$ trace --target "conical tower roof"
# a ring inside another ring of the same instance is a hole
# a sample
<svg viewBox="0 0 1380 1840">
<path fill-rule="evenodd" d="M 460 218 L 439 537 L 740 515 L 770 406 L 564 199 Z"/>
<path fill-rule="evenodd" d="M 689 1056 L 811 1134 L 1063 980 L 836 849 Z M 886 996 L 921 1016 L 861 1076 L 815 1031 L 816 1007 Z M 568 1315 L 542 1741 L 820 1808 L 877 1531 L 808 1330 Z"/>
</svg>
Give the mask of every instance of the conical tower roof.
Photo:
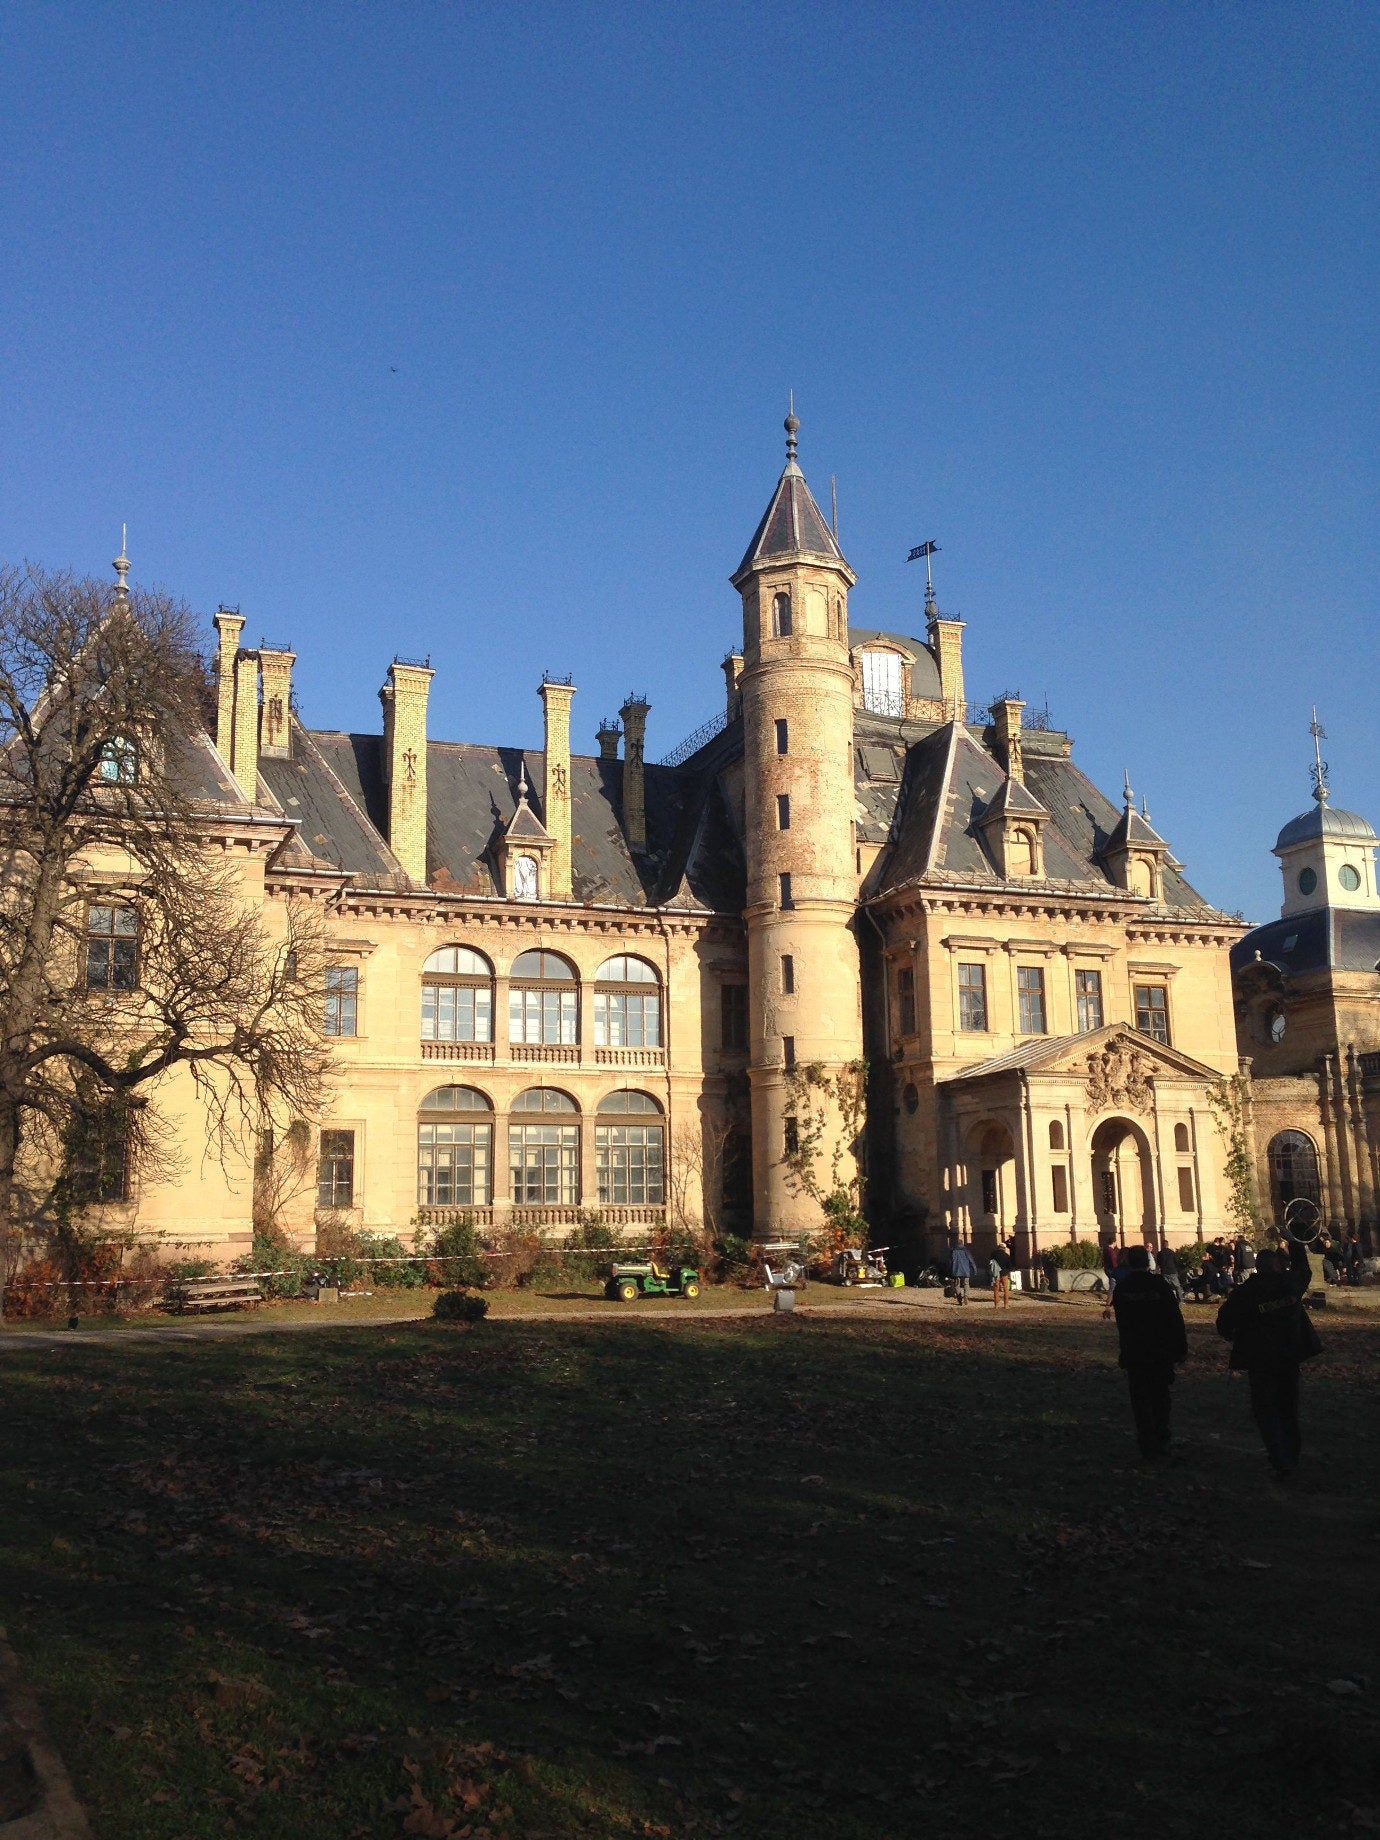
<svg viewBox="0 0 1380 1840">
<path fill-rule="evenodd" d="M 796 459 L 797 418 L 792 414 L 786 418 L 787 461 L 771 499 L 742 560 L 731 579 L 735 584 L 756 565 L 799 557 L 836 563 L 848 568 L 831 527 L 813 497 Z"/>
</svg>

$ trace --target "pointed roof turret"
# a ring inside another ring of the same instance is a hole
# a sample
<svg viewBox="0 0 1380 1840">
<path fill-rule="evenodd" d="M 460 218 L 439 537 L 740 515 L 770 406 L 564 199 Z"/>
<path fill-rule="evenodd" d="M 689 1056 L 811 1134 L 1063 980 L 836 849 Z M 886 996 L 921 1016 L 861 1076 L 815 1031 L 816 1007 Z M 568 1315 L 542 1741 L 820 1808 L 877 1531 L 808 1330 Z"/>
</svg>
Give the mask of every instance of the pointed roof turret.
<svg viewBox="0 0 1380 1840">
<path fill-rule="evenodd" d="M 524 762 L 521 766 L 516 809 L 505 827 L 504 836 L 507 841 L 537 844 L 553 842 L 550 834 L 528 804 L 528 785 Z"/>
<path fill-rule="evenodd" d="M 813 498 L 796 458 L 799 423 L 793 412 L 784 420 L 787 437 L 787 461 L 770 501 L 743 558 L 731 579 L 735 586 L 757 565 L 801 557 L 831 562 L 849 570 L 829 523 Z"/>
<path fill-rule="evenodd" d="M 1136 811 L 1128 770 L 1125 776 L 1123 814 L 1104 845 L 1104 854 L 1136 845 L 1150 849 L 1167 850 L 1168 846 L 1148 821 L 1148 815 Z"/>
</svg>

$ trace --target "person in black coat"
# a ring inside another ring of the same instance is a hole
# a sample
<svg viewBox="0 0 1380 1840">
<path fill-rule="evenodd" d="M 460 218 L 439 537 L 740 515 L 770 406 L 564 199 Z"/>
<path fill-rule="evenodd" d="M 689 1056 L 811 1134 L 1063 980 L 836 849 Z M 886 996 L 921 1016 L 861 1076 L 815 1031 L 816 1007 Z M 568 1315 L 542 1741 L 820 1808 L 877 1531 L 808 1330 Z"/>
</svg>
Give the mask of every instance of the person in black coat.
<svg viewBox="0 0 1380 1840">
<path fill-rule="evenodd" d="M 1299 1416 L 1299 1376 L 1301 1363 L 1321 1351 L 1322 1344 L 1302 1301 L 1312 1282 L 1306 1249 L 1296 1242 L 1290 1242 L 1287 1257 L 1282 1249 L 1259 1253 L 1256 1273 L 1233 1291 L 1218 1311 L 1217 1331 L 1231 1343 L 1230 1368 L 1248 1373 L 1252 1411 L 1272 1467 L 1281 1479 L 1293 1475 L 1301 1455 Z"/>
<path fill-rule="evenodd" d="M 1142 1456 L 1154 1462 L 1169 1452 L 1171 1393 L 1175 1365 L 1187 1359 L 1186 1333 L 1178 1297 L 1166 1279 L 1150 1270 L 1149 1253 L 1145 1246 L 1133 1246 L 1126 1252 L 1111 1299 L 1119 1336 L 1119 1365 L 1126 1371 L 1134 1421 Z"/>
</svg>

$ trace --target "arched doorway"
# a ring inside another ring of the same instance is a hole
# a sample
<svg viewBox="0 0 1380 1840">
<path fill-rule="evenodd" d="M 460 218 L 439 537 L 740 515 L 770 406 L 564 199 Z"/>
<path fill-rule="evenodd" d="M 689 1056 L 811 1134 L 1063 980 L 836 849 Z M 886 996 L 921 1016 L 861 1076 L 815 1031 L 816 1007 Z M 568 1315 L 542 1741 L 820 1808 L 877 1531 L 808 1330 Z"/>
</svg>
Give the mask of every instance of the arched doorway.
<svg viewBox="0 0 1380 1840">
<path fill-rule="evenodd" d="M 1302 1198 L 1320 1205 L 1320 1183 L 1316 1147 L 1306 1134 L 1297 1130 L 1287 1130 L 1277 1134 L 1268 1145 L 1268 1157 L 1271 1197 L 1275 1222 L 1281 1224 L 1289 1201 Z"/>
<path fill-rule="evenodd" d="M 1154 1173 L 1149 1143 L 1141 1129 L 1126 1119 L 1112 1118 L 1098 1124 L 1091 1141 L 1094 1202 L 1100 1237 L 1104 1242 L 1157 1244 Z"/>
<path fill-rule="evenodd" d="M 1014 1227 L 1017 1211 L 1017 1196 L 1014 1141 L 1010 1130 L 1002 1124 L 991 1122 L 975 1126 L 969 1137 L 969 1207 L 974 1242 L 981 1251 L 989 1250 L 999 1235 L 1006 1237 Z"/>
</svg>

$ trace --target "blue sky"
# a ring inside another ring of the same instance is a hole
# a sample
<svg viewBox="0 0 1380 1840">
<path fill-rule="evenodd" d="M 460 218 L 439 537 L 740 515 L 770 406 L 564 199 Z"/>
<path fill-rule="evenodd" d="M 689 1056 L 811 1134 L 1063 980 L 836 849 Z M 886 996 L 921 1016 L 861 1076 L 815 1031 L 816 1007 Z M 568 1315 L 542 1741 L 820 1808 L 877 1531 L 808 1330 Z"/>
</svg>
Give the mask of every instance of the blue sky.
<svg viewBox="0 0 1380 1840">
<path fill-rule="evenodd" d="M 655 759 L 720 706 L 719 661 L 741 628 L 728 581 L 780 470 L 786 390 L 795 389 L 804 469 L 823 504 L 836 474 L 856 624 L 918 631 L 922 586 L 905 550 L 934 537 L 941 603 L 965 620 L 969 695 L 1046 697 L 1087 771 L 1114 792 L 1124 768 L 1208 897 L 1262 919 L 1278 908 L 1274 832 L 1307 802 L 1309 703 L 1321 705 L 1336 800 L 1380 817 L 1376 738 L 1377 122 L 1380 14 L 1363 5 L 647 4 L 25 5 L 5 9 L 0 137 L 0 555 L 104 572 L 127 519 L 136 577 L 175 588 L 199 610 L 240 603 L 248 637 L 291 642 L 304 716 L 315 726 L 376 727 L 378 686 L 392 654 L 432 655 L 434 735 L 537 744 L 541 671 L 575 673 L 577 746 L 632 688 L 651 697 L 648 756 Z"/>
</svg>

